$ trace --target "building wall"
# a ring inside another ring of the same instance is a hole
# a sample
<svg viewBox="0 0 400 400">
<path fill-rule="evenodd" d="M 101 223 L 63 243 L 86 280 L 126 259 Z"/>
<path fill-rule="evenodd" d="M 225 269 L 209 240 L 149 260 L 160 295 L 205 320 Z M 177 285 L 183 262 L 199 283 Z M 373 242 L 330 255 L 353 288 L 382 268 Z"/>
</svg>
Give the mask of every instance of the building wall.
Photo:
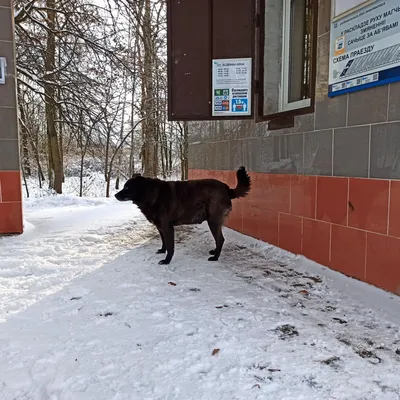
<svg viewBox="0 0 400 400">
<path fill-rule="evenodd" d="M 9 0 L 0 0 L 0 57 L 6 57 L 7 66 L 6 85 L 0 84 L 0 234 L 9 233 L 21 233 L 23 229 L 22 216 L 21 189 L 21 182 L 19 156 L 18 125 L 17 112 L 15 66 L 14 32 L 12 2 Z"/>
<path fill-rule="evenodd" d="M 318 51 L 315 113 L 296 117 L 293 128 L 269 131 L 266 123 L 255 124 L 249 121 L 230 121 L 194 122 L 190 124 L 189 178 L 214 177 L 235 185 L 235 169 L 244 164 L 251 173 L 254 185 L 249 197 L 234 203 L 234 209 L 227 226 L 295 253 L 302 254 L 315 261 L 353 277 L 400 294 L 400 191 L 400 82 L 328 99 L 328 83 L 330 4 L 329 0 L 320 0 L 318 27 Z"/>
</svg>

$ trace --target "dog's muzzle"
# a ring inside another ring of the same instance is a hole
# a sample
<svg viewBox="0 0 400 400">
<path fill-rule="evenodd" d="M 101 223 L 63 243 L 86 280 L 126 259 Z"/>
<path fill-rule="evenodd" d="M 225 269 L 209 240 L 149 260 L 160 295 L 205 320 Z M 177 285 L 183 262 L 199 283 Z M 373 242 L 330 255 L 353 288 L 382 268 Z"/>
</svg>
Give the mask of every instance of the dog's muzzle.
<svg viewBox="0 0 400 400">
<path fill-rule="evenodd" d="M 122 202 L 129 201 L 130 199 L 119 193 L 115 194 L 115 197 L 117 200 Z"/>
</svg>

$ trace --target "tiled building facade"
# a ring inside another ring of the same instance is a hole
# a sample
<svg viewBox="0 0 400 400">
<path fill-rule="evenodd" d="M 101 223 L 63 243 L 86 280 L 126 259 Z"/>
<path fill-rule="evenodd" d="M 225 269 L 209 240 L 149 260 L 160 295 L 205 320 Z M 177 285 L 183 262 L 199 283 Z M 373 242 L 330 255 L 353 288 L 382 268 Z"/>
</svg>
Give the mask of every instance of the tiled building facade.
<svg viewBox="0 0 400 400">
<path fill-rule="evenodd" d="M 9 0 L 0 0 L 0 57 L 6 60 L 5 77 L 5 83 L 0 85 L 0 234 L 17 233 L 21 233 L 23 229 L 21 194 L 21 179 L 19 157 L 18 124 L 17 113 L 16 79 L 15 66 L 14 31 L 12 2 Z"/>
<path fill-rule="evenodd" d="M 268 123 L 255 123 L 251 121 L 211 121 L 190 123 L 189 179 L 215 177 L 235 186 L 235 169 L 244 164 L 251 173 L 253 187 L 250 196 L 240 201 L 236 200 L 227 226 L 297 254 L 301 254 L 335 270 L 393 292 L 400 294 L 400 83 L 388 84 L 328 99 L 328 79 L 330 36 L 331 5 L 329 0 L 319 0 L 315 101 L 314 112 L 294 117 L 294 126 L 288 128 L 268 130 Z"/>
</svg>

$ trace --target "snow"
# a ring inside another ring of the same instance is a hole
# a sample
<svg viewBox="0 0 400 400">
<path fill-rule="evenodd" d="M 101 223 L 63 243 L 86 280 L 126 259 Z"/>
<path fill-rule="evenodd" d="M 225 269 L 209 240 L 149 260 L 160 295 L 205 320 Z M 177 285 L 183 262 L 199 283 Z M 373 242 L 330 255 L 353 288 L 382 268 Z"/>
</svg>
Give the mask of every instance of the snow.
<svg viewBox="0 0 400 400">
<path fill-rule="evenodd" d="M 104 181 L 104 175 L 98 172 L 88 171 L 82 179 L 83 195 L 90 201 L 105 196 L 106 190 L 106 184 Z M 29 207 L 32 202 L 42 201 L 45 198 L 57 198 L 53 205 L 61 205 L 65 203 L 51 190 L 49 189 L 47 182 L 43 182 L 41 189 L 37 180 L 32 178 L 28 178 L 27 183 L 29 194 L 29 200 L 27 204 Z M 79 203 L 79 198 L 77 195 L 79 192 L 80 180 L 78 176 L 68 176 L 63 185 L 63 194 L 61 198 L 65 199 L 66 197 L 77 198 Z M 73 172 L 79 171 L 79 168 L 74 165 L 69 169 Z M 23 194 L 25 199 L 28 197 L 26 193 L 25 184 L 24 186 Z M 112 179 L 111 184 L 111 188 L 115 187 L 115 179 Z"/>
<path fill-rule="evenodd" d="M 161 244 L 155 230 L 132 205 L 105 198 L 80 198 L 70 194 L 29 199 L 25 201 L 25 234 L 0 239 L 0 399 L 37 400 L 177 400 L 290 399 L 391 400 L 400 398 L 400 333 L 399 298 L 331 271 L 308 261 L 225 228 L 226 241 L 219 263 L 208 263 L 208 251 L 213 248 L 212 237 L 205 226 L 179 228 L 176 233 L 176 252 L 171 264 L 167 267 L 156 264 L 162 256 L 154 254 Z"/>
</svg>

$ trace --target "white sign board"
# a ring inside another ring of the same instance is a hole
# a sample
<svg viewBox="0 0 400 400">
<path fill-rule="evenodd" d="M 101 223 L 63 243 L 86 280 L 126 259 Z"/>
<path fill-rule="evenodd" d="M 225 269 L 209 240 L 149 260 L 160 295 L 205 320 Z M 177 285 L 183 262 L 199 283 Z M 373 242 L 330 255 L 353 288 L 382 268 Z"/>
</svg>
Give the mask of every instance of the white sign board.
<svg viewBox="0 0 400 400">
<path fill-rule="evenodd" d="M 247 116 L 251 115 L 251 106 L 252 58 L 239 58 L 237 59 L 214 59 L 212 62 L 212 116 Z"/>
<path fill-rule="evenodd" d="M 399 0 L 376 0 L 375 2 L 333 21 L 331 25 L 329 83 L 329 96 L 331 97 L 345 93 L 400 80 L 400 7 Z"/>
<path fill-rule="evenodd" d="M 5 84 L 6 78 L 6 58 L 4 57 L 0 57 L 0 84 Z"/>
</svg>

